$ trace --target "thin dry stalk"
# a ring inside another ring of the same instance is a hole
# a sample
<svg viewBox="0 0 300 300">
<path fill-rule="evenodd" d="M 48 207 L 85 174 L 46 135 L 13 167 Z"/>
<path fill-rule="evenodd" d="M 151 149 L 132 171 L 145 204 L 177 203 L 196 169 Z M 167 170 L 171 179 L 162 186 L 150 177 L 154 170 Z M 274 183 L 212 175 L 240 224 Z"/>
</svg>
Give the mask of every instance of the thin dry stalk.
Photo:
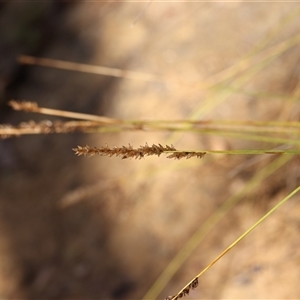
<svg viewBox="0 0 300 300">
<path fill-rule="evenodd" d="M 94 184 L 85 186 L 81 186 L 65 194 L 62 199 L 58 202 L 58 209 L 65 209 L 70 207 L 93 196 L 98 194 L 101 193 L 106 190 L 113 189 L 116 187 L 114 182 L 110 180 L 106 180 L 106 181 L 97 182 Z"/>
<path fill-rule="evenodd" d="M 136 17 L 132 23 L 131 26 L 134 26 L 141 18 L 145 13 L 147 9 L 148 9 L 150 5 L 153 1 L 154 0 L 150 0 L 147 2 L 146 3 L 142 9 Z"/>
<path fill-rule="evenodd" d="M 157 81 L 161 81 L 156 75 L 145 73 L 132 71 L 106 67 L 71 62 L 52 59 L 34 57 L 32 56 L 22 55 L 18 57 L 18 62 L 22 64 L 32 65 L 36 65 L 61 69 L 80 72 L 88 73 L 107 76 L 137 80 L 150 82 Z"/>
<path fill-rule="evenodd" d="M 14 110 L 18 111 L 33 112 L 43 114 L 63 117 L 68 118 L 83 120 L 99 122 L 99 123 L 112 124 L 119 123 L 119 120 L 114 119 L 105 117 L 87 114 L 72 112 L 61 110 L 52 109 L 39 107 L 37 103 L 28 101 L 20 101 L 12 100 L 8 103 Z"/>
<path fill-rule="evenodd" d="M 182 151 L 177 151 L 173 145 L 169 146 L 167 144 L 164 148 L 161 144 L 149 146 L 146 142 L 146 145 L 135 149 L 131 145 L 127 146 L 109 148 L 108 145 L 99 148 L 95 147 L 86 146 L 82 147 L 83 146 L 77 146 L 77 148 L 72 149 L 76 155 L 81 156 L 81 155 L 90 156 L 98 155 L 111 157 L 114 156 L 121 156 L 122 159 L 131 158 L 140 159 L 146 156 L 154 155 L 159 156 L 164 153 L 165 154 L 169 154 L 166 158 L 171 158 L 180 159 L 184 158 L 188 159 L 192 157 L 202 158 L 207 152 Z"/>
</svg>

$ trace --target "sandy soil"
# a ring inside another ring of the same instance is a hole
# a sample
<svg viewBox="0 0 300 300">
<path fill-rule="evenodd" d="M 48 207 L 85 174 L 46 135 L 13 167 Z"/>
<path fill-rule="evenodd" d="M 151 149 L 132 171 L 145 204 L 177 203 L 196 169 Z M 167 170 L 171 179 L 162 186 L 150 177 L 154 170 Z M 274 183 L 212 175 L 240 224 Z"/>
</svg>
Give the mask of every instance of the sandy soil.
<svg viewBox="0 0 300 300">
<path fill-rule="evenodd" d="M 163 132 L 123 132 L 85 135 L 79 134 L 19 137 L 0 141 L 0 289 L 0 298 L 15 299 L 141 299 L 173 258 L 189 239 L 228 198 L 239 193 L 261 169 L 274 161 L 274 157 L 262 158 L 227 156 L 208 156 L 203 159 L 172 161 L 163 157 L 134 160 L 100 157 L 87 158 L 75 156 L 71 149 L 77 145 L 114 145 L 173 144 L 179 149 L 224 149 L 265 147 L 258 143 L 211 136 Z M 299 16 L 284 18 L 300 7 L 295 3 L 154 3 L 111 3 L 79 2 L 75 4 L 54 1 L 45 3 L 4 3 L 0 15 L 1 52 L 5 60 L 1 61 L 1 123 L 13 123 L 31 119 L 40 120 L 43 116 L 13 112 L 5 106 L 10 98 L 35 101 L 41 106 L 126 119 L 178 119 L 191 117 L 205 119 L 298 120 L 299 104 L 288 100 L 279 95 L 296 95 L 299 78 L 299 46 L 293 47 L 257 72 L 241 71 L 217 90 L 203 88 L 203 84 L 224 69 L 235 65 L 265 37 L 270 37 L 265 50 L 299 33 Z M 198 288 L 188 297 L 193 299 L 224 298 L 260 299 L 265 298 L 299 298 L 300 256 L 299 245 L 299 195 L 288 203 L 202 277 Z M 298 159 L 294 158 L 256 188 L 241 196 L 241 200 L 204 238 L 158 296 L 163 298 L 176 292 L 270 208 L 299 184 Z M 24 54 L 130 70 L 152 75 L 154 79 L 150 82 L 37 67 L 21 67 L 16 62 L 16 56 Z M 259 96 L 263 91 L 274 95 L 267 97 Z"/>
</svg>

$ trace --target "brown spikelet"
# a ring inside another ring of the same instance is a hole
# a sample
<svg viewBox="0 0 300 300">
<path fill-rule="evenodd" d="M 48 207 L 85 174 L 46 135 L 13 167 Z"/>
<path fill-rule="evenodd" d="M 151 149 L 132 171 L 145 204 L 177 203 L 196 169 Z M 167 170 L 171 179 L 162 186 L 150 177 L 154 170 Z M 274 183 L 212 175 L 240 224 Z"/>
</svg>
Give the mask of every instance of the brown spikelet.
<svg viewBox="0 0 300 300">
<path fill-rule="evenodd" d="M 172 158 L 179 159 L 184 158 L 188 159 L 192 157 L 202 158 L 206 153 L 204 152 L 191 152 L 185 151 L 187 152 L 175 152 L 168 156 L 166 157 L 168 158 Z"/>
<path fill-rule="evenodd" d="M 198 277 L 196 277 L 193 281 L 190 286 L 193 290 L 194 289 L 198 287 Z"/>
<path fill-rule="evenodd" d="M 182 290 L 177 294 L 173 296 L 169 296 L 164 299 L 166 300 L 177 300 L 182 298 L 188 295 L 189 295 L 190 290 L 193 289 L 197 288 L 198 284 L 198 277 L 195 277 L 192 282 L 188 285 L 184 287 L 184 289 Z"/>
<path fill-rule="evenodd" d="M 38 107 L 37 103 L 28 101 L 20 101 L 12 100 L 8 103 L 14 110 L 19 111 L 34 112 L 38 111 L 39 107 Z"/>
<path fill-rule="evenodd" d="M 2 139 L 6 139 L 11 137 L 13 135 L 11 134 L 12 128 L 13 126 L 9 124 L 0 124 L 0 138 Z"/>
<path fill-rule="evenodd" d="M 131 158 L 140 159 L 144 157 L 153 155 L 160 156 L 162 153 L 171 154 L 166 157 L 169 158 L 173 158 L 177 159 L 194 157 L 201 158 L 205 155 L 205 152 L 191 152 L 187 151 L 183 152 L 177 151 L 173 145 L 169 146 L 167 144 L 164 148 L 161 144 L 149 146 L 146 142 L 146 145 L 135 149 L 130 144 L 127 146 L 109 148 L 108 145 L 99 148 L 95 147 L 85 146 L 78 146 L 72 150 L 79 156 L 84 155 L 91 156 L 95 155 L 108 156 L 110 157 L 115 156 L 121 156 L 122 159 Z"/>
<path fill-rule="evenodd" d="M 188 295 L 190 290 L 188 289 L 190 288 L 185 288 L 182 293 L 183 293 L 183 297 L 184 296 Z"/>
</svg>

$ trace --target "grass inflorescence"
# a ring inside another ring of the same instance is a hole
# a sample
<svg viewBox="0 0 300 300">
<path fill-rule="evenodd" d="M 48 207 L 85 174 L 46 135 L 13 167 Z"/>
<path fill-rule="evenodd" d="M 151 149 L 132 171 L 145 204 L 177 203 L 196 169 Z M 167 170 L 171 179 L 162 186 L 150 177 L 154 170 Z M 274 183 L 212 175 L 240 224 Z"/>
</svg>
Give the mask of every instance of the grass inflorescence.
<svg viewBox="0 0 300 300">
<path fill-rule="evenodd" d="M 190 290 L 196 289 L 198 286 L 198 277 L 196 277 L 186 286 L 177 294 L 173 296 L 169 296 L 164 299 L 166 300 L 177 300 L 187 295 L 189 295 Z"/>
<path fill-rule="evenodd" d="M 192 157 L 202 158 L 206 154 L 205 152 L 185 151 L 178 151 L 173 145 L 169 146 L 163 146 L 161 144 L 149 146 L 146 142 L 146 145 L 138 148 L 134 148 L 129 144 L 128 146 L 116 147 L 111 148 L 107 145 L 104 147 L 102 147 L 78 146 L 72 150 L 79 156 L 84 155 L 91 156 L 95 155 L 108 156 L 110 157 L 115 156 L 121 156 L 122 159 L 132 158 L 139 159 L 143 158 L 146 156 L 150 156 L 154 155 L 159 156 L 164 153 L 169 155 L 166 157 L 169 158 L 179 159 L 184 158 L 188 159 Z"/>
</svg>

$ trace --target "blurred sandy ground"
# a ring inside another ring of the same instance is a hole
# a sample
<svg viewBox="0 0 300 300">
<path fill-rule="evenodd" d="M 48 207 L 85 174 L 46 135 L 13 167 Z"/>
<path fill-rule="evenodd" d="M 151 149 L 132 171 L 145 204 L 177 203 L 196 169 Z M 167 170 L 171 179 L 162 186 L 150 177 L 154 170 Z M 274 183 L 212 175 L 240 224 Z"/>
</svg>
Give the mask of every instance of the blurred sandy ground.
<svg viewBox="0 0 300 300">
<path fill-rule="evenodd" d="M 112 158 L 93 157 L 89 159 L 75 156 L 71 150 L 74 146 L 88 144 L 92 146 L 115 145 L 172 144 L 179 149 L 226 149 L 238 147 L 254 147 L 258 144 L 213 137 L 203 137 L 193 134 L 174 134 L 162 132 L 126 132 L 110 134 L 31 136 L 1 141 L 0 232 L 0 298 L 61 299 L 141 299 L 169 262 L 189 238 L 228 197 L 241 189 L 258 170 L 271 160 L 266 160 L 233 176 L 231 172 L 246 161 L 244 157 L 206 157 L 202 160 L 172 161 L 163 157 L 129 161 Z M 280 20 L 300 6 L 295 3 L 150 3 L 87 3 L 65 4 L 55 1 L 47 3 L 7 3 L 2 5 L 1 18 L 2 52 L 8 57 L 2 63 L 2 95 L 1 118 L 5 123 L 44 118 L 31 114 L 15 113 L 5 108 L 4 103 L 11 98 L 35 101 L 41 106 L 128 119 L 176 119 L 187 118 L 193 115 L 200 119 L 242 119 L 263 120 L 296 117 L 300 107 L 293 104 L 294 116 L 290 113 L 292 105 L 286 105 L 280 98 L 261 98 L 241 92 L 226 94 L 225 88 L 218 93 L 199 88 L 199 84 L 226 68 L 236 64 L 279 24 Z M 299 204 L 294 200 L 263 225 L 244 242 L 225 257 L 201 279 L 199 288 L 191 294 L 189 298 L 300 298 L 299 279 Z M 248 201 L 234 209 L 203 241 L 161 294 L 161 298 L 175 293 L 238 236 L 257 220 L 264 211 L 286 195 L 287 190 L 297 184 L 299 175 L 296 167 L 289 165 L 254 194 L 247 197 Z M 299 45 L 290 50 L 243 84 L 236 80 L 227 82 L 235 88 L 257 92 L 292 93 L 294 88 L 288 82 L 299 79 L 296 66 L 299 61 Z M 32 54 L 44 57 L 130 70 L 153 74 L 156 79 L 151 82 L 92 75 L 39 67 L 20 67 L 14 62 L 18 54 Z M 297 17 L 274 36 L 268 47 L 299 33 L 300 22 Z"/>
</svg>

